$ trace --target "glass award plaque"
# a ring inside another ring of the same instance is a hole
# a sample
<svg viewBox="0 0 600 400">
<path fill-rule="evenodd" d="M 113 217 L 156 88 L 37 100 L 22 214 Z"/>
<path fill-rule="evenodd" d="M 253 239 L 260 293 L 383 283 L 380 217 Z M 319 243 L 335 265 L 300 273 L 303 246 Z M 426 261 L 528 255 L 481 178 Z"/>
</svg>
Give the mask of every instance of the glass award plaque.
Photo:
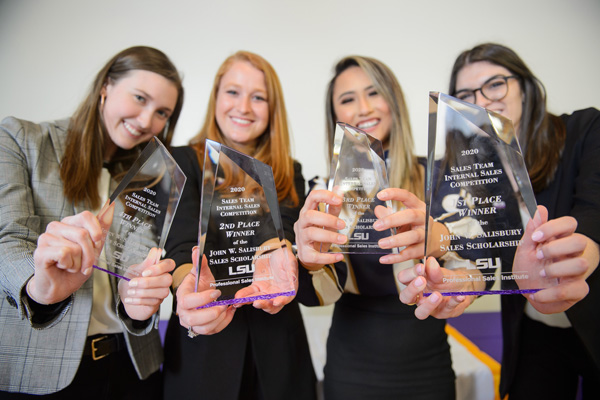
<svg viewBox="0 0 600 400">
<path fill-rule="evenodd" d="M 220 305 L 251 303 L 256 300 L 270 299 L 280 296 L 295 296 L 297 280 L 296 265 L 288 254 L 290 250 L 285 240 L 277 193 L 271 167 L 253 158 L 212 140 L 206 140 L 204 158 L 198 244 L 199 254 L 196 290 L 220 289 L 221 296 L 202 308 Z"/>
<path fill-rule="evenodd" d="M 136 266 L 144 261 L 153 247 L 164 249 L 164 245 L 186 181 L 185 176 L 164 145 L 156 138 L 152 138 L 110 197 L 98 215 L 105 234 L 104 250 L 97 257 L 94 267 L 119 278 L 128 280 L 141 275 Z"/>
<path fill-rule="evenodd" d="M 345 244 L 335 244 L 330 247 L 321 246 L 321 252 L 329 251 L 338 253 L 355 254 L 389 254 L 393 250 L 380 248 L 378 242 L 382 237 L 395 235 L 395 229 L 391 229 L 381 232 L 375 230 L 372 225 L 377 219 L 374 213 L 375 206 L 381 205 L 392 208 L 391 201 L 383 202 L 377 198 L 377 193 L 384 189 L 389 187 L 385 160 L 381 141 L 350 125 L 338 122 L 336 126 L 328 189 L 344 198 L 341 207 L 326 207 L 326 212 L 336 215 L 346 223 L 345 228 L 337 231 L 349 238 Z"/>
<path fill-rule="evenodd" d="M 514 254 L 520 246 L 526 224 L 535 214 L 537 206 L 521 150 L 511 121 L 501 115 L 442 93 L 429 92 L 429 128 L 426 182 L 426 206 L 427 214 L 425 256 L 444 253 L 437 259 L 445 269 L 450 270 L 443 278 L 442 289 L 435 287 L 443 295 L 532 293 L 555 284 L 555 280 L 540 277 L 540 263 L 513 266 Z M 434 236 L 430 218 L 445 225 L 446 232 Z"/>
</svg>

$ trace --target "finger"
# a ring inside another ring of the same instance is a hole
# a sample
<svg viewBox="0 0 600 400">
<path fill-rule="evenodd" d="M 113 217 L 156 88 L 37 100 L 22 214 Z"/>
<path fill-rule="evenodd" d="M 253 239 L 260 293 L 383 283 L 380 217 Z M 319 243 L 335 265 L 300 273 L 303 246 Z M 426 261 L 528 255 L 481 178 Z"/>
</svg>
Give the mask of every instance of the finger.
<svg viewBox="0 0 600 400">
<path fill-rule="evenodd" d="M 412 193 L 408 190 L 397 188 L 388 188 L 379 192 L 377 196 L 380 200 L 385 201 L 392 200 L 402 202 L 404 206 L 408 208 L 417 209 L 425 212 L 425 203 Z"/>
<path fill-rule="evenodd" d="M 535 293 L 529 297 L 533 304 L 535 302 L 544 305 L 548 305 L 555 303 L 566 302 L 570 304 L 573 304 L 582 299 L 589 293 L 589 286 L 585 280 L 574 280 L 576 281 L 565 282 L 542 290 Z"/>
<path fill-rule="evenodd" d="M 226 327 L 227 327 L 233 318 L 236 309 L 232 307 L 225 308 L 225 312 L 221 313 L 216 319 L 209 323 L 200 325 L 188 325 L 186 326 L 180 316 L 180 324 L 191 329 L 195 334 L 209 335 L 217 333 L 221 331 Z"/>
<path fill-rule="evenodd" d="M 318 209 L 319 204 L 323 203 L 335 206 L 341 206 L 343 198 L 339 195 L 327 190 L 312 190 L 307 197 L 304 206 L 302 210 L 314 210 Z"/>
<path fill-rule="evenodd" d="M 536 255 L 537 259 L 555 259 L 570 256 L 578 256 L 583 253 L 587 245 L 587 239 L 582 235 L 575 234 L 569 236 L 553 240 L 543 245 L 538 247 Z"/>
<path fill-rule="evenodd" d="M 407 285 L 400 293 L 400 301 L 405 304 L 410 305 L 416 304 L 419 300 L 426 285 L 426 280 L 423 276 L 419 276 L 409 283 Z"/>
<path fill-rule="evenodd" d="M 412 281 L 418 277 L 423 275 L 424 269 L 423 264 L 416 264 L 415 267 L 403 269 L 398 274 L 398 280 L 404 284 L 407 285 Z"/>
<path fill-rule="evenodd" d="M 411 226 L 425 226 L 425 213 L 419 210 L 408 209 L 404 209 L 394 213 L 388 214 L 384 207 L 378 206 L 376 209 L 376 215 L 379 219 L 372 226 L 379 231 L 398 227 Z"/>
<path fill-rule="evenodd" d="M 84 229 L 88 234 L 91 241 L 95 243 L 101 241 L 104 237 L 104 233 L 101 225 L 98 219 L 95 215 L 88 211 L 85 211 L 78 214 L 64 218 L 61 222 L 67 225 L 75 227 Z"/>
<path fill-rule="evenodd" d="M 547 241 L 552 238 L 559 238 L 574 234 L 577 227 L 577 221 L 575 218 L 568 216 L 563 217 L 551 220 L 542 224 L 536 228 L 532 235 L 532 240 L 539 242 Z"/>
<path fill-rule="evenodd" d="M 148 265 L 142 270 L 141 275 L 143 277 L 147 277 L 165 275 L 172 275 L 170 274 L 175 268 L 175 262 L 171 259 L 164 259 L 154 264 Z M 162 252 L 158 249 L 156 249 L 159 257 Z"/>
<path fill-rule="evenodd" d="M 212 327 L 217 325 L 226 317 L 225 314 L 230 307 L 224 305 L 220 306 L 216 306 L 200 309 L 186 310 L 179 313 L 180 324 L 188 329 L 191 325 L 197 328 L 203 327 L 208 331 Z"/>
<path fill-rule="evenodd" d="M 443 298 L 439 292 L 434 292 L 419 303 L 418 307 L 415 310 L 415 315 L 418 319 L 423 320 L 430 316 L 442 302 Z"/>
<path fill-rule="evenodd" d="M 181 284 L 177 292 L 177 309 L 183 311 L 190 310 L 194 310 L 198 308 L 206 305 L 214 301 L 221 296 L 221 291 L 215 289 L 205 290 L 201 292 L 192 292 L 184 290 L 186 289 L 181 290 Z"/>
<path fill-rule="evenodd" d="M 423 254 L 421 254 L 419 258 L 422 258 L 424 254 L 424 247 L 425 233 L 424 229 L 412 229 L 408 231 L 399 233 L 379 240 L 378 244 L 381 248 L 386 249 L 397 247 L 402 247 L 414 245 L 419 245 L 423 250 Z"/>
<path fill-rule="evenodd" d="M 69 270 L 69 272 L 76 272 L 80 270 L 85 271 L 92 267 L 96 259 L 96 245 L 92 240 L 88 231 L 84 228 L 60 222 L 54 221 L 47 226 L 46 232 L 53 235 L 47 243 L 49 246 L 62 247 L 66 247 L 72 258 L 71 262 L 65 259 L 70 267 L 66 267 L 67 264 L 62 264 L 61 268 Z"/>
<path fill-rule="evenodd" d="M 397 253 L 393 253 L 387 254 L 383 256 L 379 260 L 381 264 L 392 264 L 415 259 L 422 259 L 424 254 L 424 245 L 420 244 L 418 245 L 410 246 L 405 248 L 401 250 Z"/>
<path fill-rule="evenodd" d="M 584 274 L 588 271 L 589 263 L 584 257 L 577 257 L 575 258 L 570 258 L 554 262 L 545 266 L 540 272 L 541 277 L 556 278 L 564 279 L 569 278 L 576 279 L 584 276 Z"/>
</svg>

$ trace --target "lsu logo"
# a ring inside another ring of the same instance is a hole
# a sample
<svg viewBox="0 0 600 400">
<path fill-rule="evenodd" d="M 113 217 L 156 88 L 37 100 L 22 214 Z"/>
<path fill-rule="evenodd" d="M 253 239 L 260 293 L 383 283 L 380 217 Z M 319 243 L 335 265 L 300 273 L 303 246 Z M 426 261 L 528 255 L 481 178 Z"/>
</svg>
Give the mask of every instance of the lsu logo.
<svg viewBox="0 0 600 400">
<path fill-rule="evenodd" d="M 229 269 L 229 275 L 233 275 L 246 274 L 253 273 L 255 269 L 254 264 L 249 264 L 251 265 L 245 264 L 247 265 L 240 265 L 234 268 L 235 267 L 230 266 Z"/>
<path fill-rule="evenodd" d="M 485 269 L 500 268 L 502 264 L 500 259 L 501 258 L 497 257 L 495 259 L 489 258 L 476 259 L 476 268 L 479 269 Z"/>
<path fill-rule="evenodd" d="M 369 233 L 367 232 L 354 232 L 352 236 L 353 241 L 354 240 L 358 240 L 365 241 L 369 239 Z"/>
</svg>

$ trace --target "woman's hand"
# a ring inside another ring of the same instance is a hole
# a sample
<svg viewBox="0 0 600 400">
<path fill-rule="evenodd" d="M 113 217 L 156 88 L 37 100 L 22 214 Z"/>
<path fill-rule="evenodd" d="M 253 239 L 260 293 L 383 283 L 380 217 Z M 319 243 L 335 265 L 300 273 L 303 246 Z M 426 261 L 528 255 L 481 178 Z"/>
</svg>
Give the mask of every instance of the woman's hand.
<svg viewBox="0 0 600 400">
<path fill-rule="evenodd" d="M 137 320 L 143 321 L 149 318 L 158 311 L 161 303 L 168 296 L 172 282 L 172 277 L 170 273 L 174 268 L 175 264 L 173 260 L 169 259 L 160 260 L 161 254 L 161 250 L 157 248 L 152 248 L 143 262 L 131 268 L 140 275 L 128 281 L 123 279 L 119 281 L 118 287 L 120 296 L 126 311 L 130 318 Z"/>
<path fill-rule="evenodd" d="M 46 231 L 38 238 L 38 246 L 33 254 L 35 267 L 35 271 L 27 286 L 27 293 L 33 300 L 41 304 L 53 304 L 64 300 L 80 288 L 91 275 L 93 265 L 103 246 L 103 233 L 101 223 L 92 213 L 86 211 L 79 214 L 65 218 L 59 222 L 55 221 L 48 224 Z"/>
<path fill-rule="evenodd" d="M 402 202 L 405 207 L 401 210 L 394 212 L 389 208 L 381 206 L 376 207 L 375 214 L 378 219 L 373 226 L 377 231 L 381 231 L 396 228 L 396 235 L 380 239 L 378 243 L 382 249 L 403 248 L 399 253 L 388 254 L 380 258 L 381 264 L 391 264 L 413 259 L 421 259 L 424 257 L 425 239 L 425 230 L 426 208 L 425 203 L 416 196 L 407 190 L 394 188 L 389 188 L 383 190 L 376 195 L 381 201 L 395 201 Z"/>
<path fill-rule="evenodd" d="M 215 280 L 208 266 L 206 257 L 203 257 L 202 263 L 203 263 L 198 281 L 198 290 L 196 293 L 196 285 L 198 265 L 198 248 L 195 247 L 192 254 L 193 266 L 191 270 L 185 277 L 179 286 L 176 293 L 177 301 L 177 312 L 182 326 L 189 329 L 194 334 L 211 335 L 219 332 L 229 325 L 234 315 L 235 308 L 231 306 L 216 306 L 199 309 L 197 308 L 208 304 L 221 296 L 221 290 L 211 289 L 211 283 L 214 284 Z"/>
<path fill-rule="evenodd" d="M 538 206 L 537 213 L 527 226 L 522 241 L 515 256 L 514 269 L 530 269 L 535 266 L 534 270 L 543 278 L 556 279 L 557 284 L 533 294 L 527 295 L 528 300 L 536 310 L 546 314 L 565 311 L 582 299 L 589 293 L 589 287 L 586 280 L 594 271 L 598 264 L 600 257 L 597 243 L 583 235 L 576 233 L 577 221 L 571 217 L 563 217 L 548 221 L 548 213 L 546 207 Z"/>
<path fill-rule="evenodd" d="M 343 260 L 343 254 L 337 253 L 321 252 L 321 247 L 329 250 L 330 244 L 344 244 L 347 240 L 346 236 L 338 233 L 337 231 L 344 228 L 345 224 L 343 220 L 337 217 L 340 211 L 343 199 L 342 197 L 326 190 L 313 190 L 309 194 L 302 209 L 301 209 L 298 221 L 294 224 L 294 228 L 296 239 L 298 258 L 304 267 L 310 270 L 317 270 L 328 264 L 332 264 Z M 320 202 L 329 205 L 329 213 L 322 212 L 318 209 Z"/>
<path fill-rule="evenodd" d="M 266 258 L 258 258 L 255 262 L 254 282 L 251 285 L 239 290 L 236 294 L 235 298 L 250 297 L 262 294 L 270 294 L 297 291 L 298 285 L 297 273 L 298 267 L 296 259 L 289 247 L 283 247 L 271 252 L 270 252 Z M 260 309 L 270 314 L 276 314 L 286 305 L 290 303 L 295 297 L 295 294 L 290 296 L 280 296 L 270 299 L 256 300 L 252 303 L 255 308 Z"/>
<path fill-rule="evenodd" d="M 416 304 L 415 315 L 418 319 L 424 320 L 430 315 L 436 318 L 443 319 L 460 316 L 475 299 L 475 295 L 442 296 L 440 291 L 467 291 L 482 290 L 484 287 L 476 287 L 477 284 L 484 286 L 480 281 L 466 281 L 459 286 L 454 282 L 450 284 L 443 282 L 443 278 L 455 275 L 465 276 L 467 271 L 473 274 L 480 274 L 476 269 L 466 271 L 462 269 L 458 271 L 450 270 L 440 267 L 435 257 L 428 257 L 425 265 L 419 264 L 414 267 L 399 271 L 398 279 L 407 286 L 400 291 L 400 299 L 404 304 L 411 305 Z M 431 294 L 425 298 L 423 294 L 426 288 Z"/>
</svg>

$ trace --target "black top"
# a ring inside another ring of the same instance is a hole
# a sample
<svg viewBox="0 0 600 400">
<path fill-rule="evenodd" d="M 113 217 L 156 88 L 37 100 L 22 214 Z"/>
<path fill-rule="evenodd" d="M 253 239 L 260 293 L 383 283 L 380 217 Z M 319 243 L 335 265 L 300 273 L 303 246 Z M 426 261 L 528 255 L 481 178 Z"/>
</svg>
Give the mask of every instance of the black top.
<svg viewBox="0 0 600 400">
<path fill-rule="evenodd" d="M 566 126 L 567 135 L 561 161 L 551 184 L 544 190 L 536 195 L 537 202 L 548 209 L 550 220 L 569 215 L 578 221 L 577 232 L 586 236 L 600 244 L 600 111 L 590 108 L 561 116 Z M 587 280 L 590 290 L 585 298 L 566 311 L 571 324 L 600 371 L 600 321 L 597 317 L 597 308 L 600 304 L 600 272 L 597 268 Z M 523 296 L 502 296 L 503 341 L 504 339 L 501 387 L 501 398 L 505 395 L 513 380 L 519 351 L 518 341 L 526 300 Z"/>
</svg>

